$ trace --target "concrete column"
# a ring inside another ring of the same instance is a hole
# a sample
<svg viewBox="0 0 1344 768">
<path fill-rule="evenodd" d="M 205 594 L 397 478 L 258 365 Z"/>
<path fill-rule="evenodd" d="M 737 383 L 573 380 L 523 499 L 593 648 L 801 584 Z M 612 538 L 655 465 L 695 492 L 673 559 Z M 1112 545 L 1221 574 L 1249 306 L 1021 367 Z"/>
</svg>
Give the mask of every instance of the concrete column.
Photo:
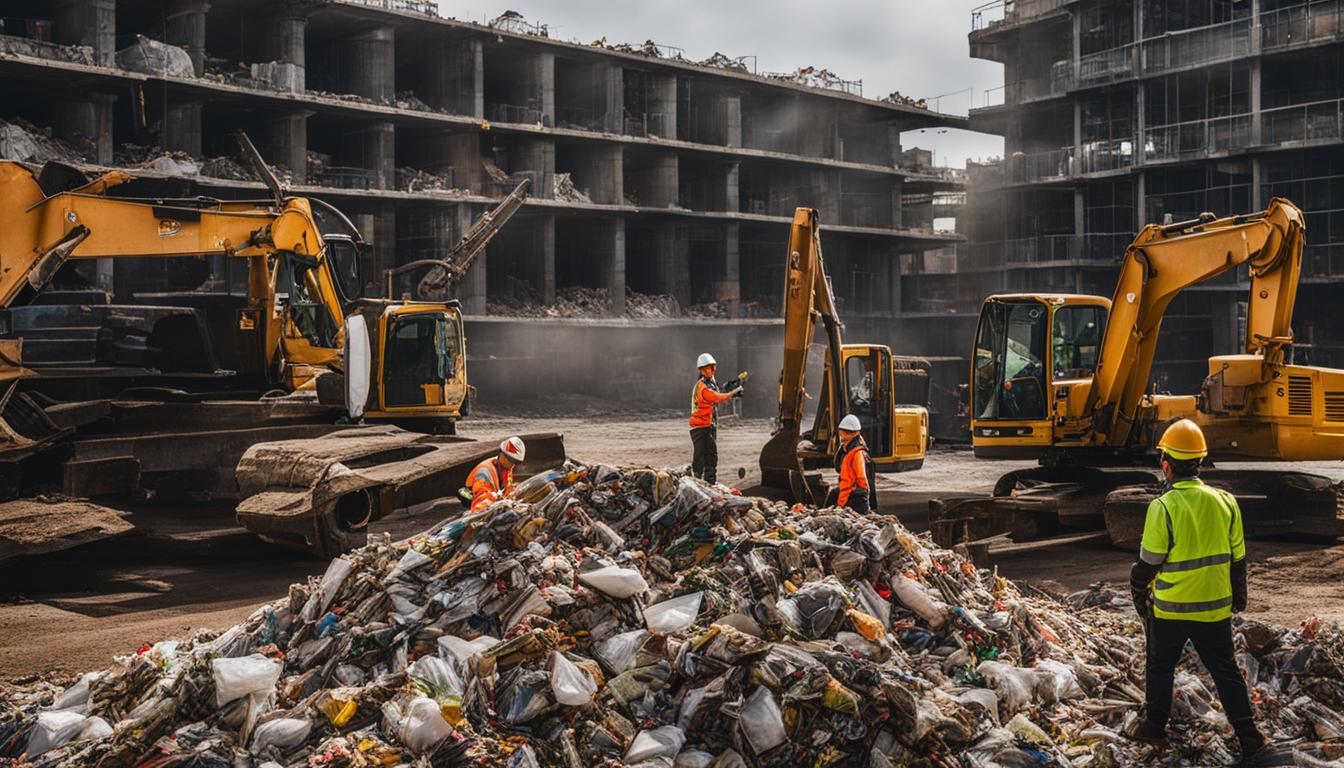
<svg viewBox="0 0 1344 768">
<path fill-rule="evenodd" d="M 901 133 L 899 127 L 893 123 L 889 123 L 887 127 L 887 135 L 889 150 L 889 165 L 894 168 L 900 167 L 902 154 Z"/>
<path fill-rule="evenodd" d="M 465 133 L 461 134 L 448 134 L 441 139 L 448 164 L 454 169 L 454 182 L 456 186 L 468 189 L 478 193 L 482 192 L 481 184 L 483 175 L 483 166 L 481 161 L 480 140 L 477 133 Z"/>
<path fill-rule="evenodd" d="M 1086 221 L 1085 216 L 1085 203 L 1083 190 L 1080 188 L 1074 188 L 1074 235 L 1083 235 L 1086 231 L 1085 225 Z"/>
<path fill-rule="evenodd" d="M 678 107 L 677 97 L 678 83 L 676 76 L 651 75 L 649 79 L 650 91 L 648 95 L 649 123 L 649 133 L 663 138 L 677 139 Z"/>
<path fill-rule="evenodd" d="M 554 304 L 556 291 L 555 224 L 555 216 L 544 216 L 539 219 L 537 234 L 537 249 L 540 260 L 540 283 L 538 287 L 543 304 L 548 305 Z"/>
<path fill-rule="evenodd" d="M 668 154 L 654 159 L 640 173 L 640 205 L 650 208 L 668 208 L 677 205 L 679 196 L 679 162 L 675 155 Z"/>
<path fill-rule="evenodd" d="M 114 67 L 115 63 L 116 0 L 58 0 L 51 5 L 53 41 L 67 45 L 86 45 L 93 48 L 95 64 L 105 67 Z"/>
<path fill-rule="evenodd" d="M 1134 157 L 1135 165 L 1141 166 L 1145 161 L 1146 132 L 1147 128 L 1146 122 L 1146 91 L 1144 81 L 1135 81 L 1136 99 L 1136 131 Z"/>
<path fill-rule="evenodd" d="M 556 122 L 555 91 L 555 62 L 553 53 L 537 53 L 533 61 L 534 91 L 541 117 L 542 124 L 548 127 L 554 126 Z"/>
<path fill-rule="evenodd" d="M 194 157 L 201 157 L 202 150 L 201 139 L 202 125 L 201 121 L 202 105 L 198 100 L 186 102 L 170 102 L 163 118 L 162 140 L 164 149 L 170 151 L 182 151 Z"/>
<path fill-rule="evenodd" d="M 598 94 L 600 108 L 604 110 L 603 129 L 608 132 L 620 134 L 624 132 L 624 94 L 623 69 L 618 65 L 613 64 L 607 66 L 601 87 L 605 90 Z"/>
<path fill-rule="evenodd" d="M 737 96 L 727 96 L 724 100 L 724 112 L 726 127 L 725 145 L 731 147 L 742 147 L 742 125 L 741 98 Z"/>
<path fill-rule="evenodd" d="M 351 93 L 379 102 L 389 103 L 395 98 L 395 33 L 392 27 L 376 27 L 355 35 L 349 42 L 348 53 L 350 59 L 349 86 Z"/>
<path fill-rule="evenodd" d="M 306 111 L 299 111 L 274 120 L 269 124 L 271 153 L 270 162 L 289 169 L 294 184 L 306 184 L 307 146 L 306 122 L 311 113 Z"/>
<path fill-rule="evenodd" d="M 606 244 L 606 251 L 603 255 L 603 270 L 606 277 L 606 285 L 609 294 L 611 314 L 619 316 L 623 315 L 626 305 L 626 281 L 625 220 L 618 217 L 611 220 L 609 227 L 610 240 Z"/>
<path fill-rule="evenodd" d="M 1267 203 L 1264 196 L 1263 190 L 1264 176 L 1263 159 L 1259 156 L 1253 156 L 1251 159 L 1252 177 L 1252 192 L 1251 197 L 1253 210 L 1260 210 L 1264 209 Z"/>
<path fill-rule="evenodd" d="M 376 171 L 378 175 L 378 189 L 390 189 L 395 187 L 395 127 L 392 123 L 382 122 L 371 125 L 361 133 L 363 167 L 369 170 Z"/>
<path fill-rule="evenodd" d="M 1082 13 L 1072 13 L 1070 17 L 1071 23 L 1071 54 L 1070 59 L 1073 78 L 1076 83 L 1080 73 L 1081 46 L 1082 28 Z M 1139 2 L 1135 2 L 1136 6 L 1142 4 Z"/>
<path fill-rule="evenodd" d="M 1251 146 L 1257 146 L 1262 143 L 1262 59 L 1257 56 L 1250 59 L 1249 96 L 1249 105 L 1251 116 Z"/>
<path fill-rule="evenodd" d="M 488 250 L 477 257 L 458 286 L 457 295 L 462 304 L 462 309 L 466 314 L 479 315 L 487 315 L 487 290 Z M 455 204 L 455 224 L 453 233 L 444 233 L 449 239 L 441 245 L 442 255 L 446 255 L 455 243 L 470 227 L 474 219 L 473 212 L 467 203 Z"/>
<path fill-rule="evenodd" d="M 432 51 L 427 52 L 427 88 L 423 98 L 433 107 L 455 114 L 472 116 L 478 118 L 484 118 L 483 47 L 480 39 L 463 39 L 448 42 Z"/>
<path fill-rule="evenodd" d="M 555 170 L 555 145 L 552 139 L 521 140 L 518 149 L 516 170 L 536 172 L 536 177 L 529 192 L 531 196 L 548 199 L 554 196 L 553 182 Z"/>
<path fill-rule="evenodd" d="M 624 204 L 624 179 L 622 146 L 616 145 L 598 147 L 591 156 L 591 172 L 581 174 L 581 178 L 590 180 L 590 196 L 596 203 L 613 205 Z"/>
<path fill-rule="evenodd" d="M 1082 171 L 1082 108 L 1080 99 L 1074 99 L 1073 104 L 1072 157 L 1072 167 L 1069 174 L 1070 178 Z"/>
<path fill-rule="evenodd" d="M 101 164 L 111 164 L 113 152 L 113 107 L 117 96 L 101 93 L 83 93 L 78 100 L 65 102 L 57 112 L 54 128 L 59 137 L 76 143 L 89 142 L 95 147 L 95 155 L 90 159 Z"/>
<path fill-rule="evenodd" d="M 1136 208 L 1136 225 L 1135 230 L 1140 229 L 1147 225 L 1146 190 L 1145 173 L 1141 171 L 1134 175 L 1135 182 Z"/>
<path fill-rule="evenodd" d="M 656 279 L 661 292 L 671 295 L 683 306 L 690 304 L 691 294 L 689 259 L 689 244 L 685 224 L 678 223 L 660 227 L 656 230 L 653 241 L 653 254 Z"/>
<path fill-rule="evenodd" d="M 740 162 L 734 162 L 727 163 L 724 199 L 726 212 L 740 212 Z"/>
<path fill-rule="evenodd" d="M 198 78 L 203 74 L 206 52 L 206 15 L 209 9 L 208 0 L 176 0 L 168 3 L 165 28 L 166 43 L 183 48 L 191 58 L 195 74 Z"/>
<path fill-rule="evenodd" d="M 740 225 L 735 222 L 725 223 L 724 246 L 724 278 L 716 289 L 716 299 L 726 304 L 729 317 L 735 318 L 740 316 L 741 293 L 740 268 Z"/>
<path fill-rule="evenodd" d="M 904 226 L 904 222 L 903 181 L 899 178 L 894 181 L 891 191 L 891 224 L 892 228 L 899 229 Z M 930 226 L 932 226 L 932 217 L 930 220 Z"/>
</svg>

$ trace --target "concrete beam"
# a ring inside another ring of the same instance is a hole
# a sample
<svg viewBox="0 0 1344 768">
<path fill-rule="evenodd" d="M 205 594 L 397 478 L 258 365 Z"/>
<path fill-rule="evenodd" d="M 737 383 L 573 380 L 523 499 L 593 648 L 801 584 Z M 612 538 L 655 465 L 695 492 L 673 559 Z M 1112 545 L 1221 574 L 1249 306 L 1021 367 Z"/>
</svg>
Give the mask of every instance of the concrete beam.
<svg viewBox="0 0 1344 768">
<path fill-rule="evenodd" d="M 168 4 L 165 19 L 165 37 L 167 43 L 183 48 L 192 60 L 195 76 L 203 76 L 206 53 L 206 16 L 210 6 L 207 0 L 174 0 Z"/>
</svg>

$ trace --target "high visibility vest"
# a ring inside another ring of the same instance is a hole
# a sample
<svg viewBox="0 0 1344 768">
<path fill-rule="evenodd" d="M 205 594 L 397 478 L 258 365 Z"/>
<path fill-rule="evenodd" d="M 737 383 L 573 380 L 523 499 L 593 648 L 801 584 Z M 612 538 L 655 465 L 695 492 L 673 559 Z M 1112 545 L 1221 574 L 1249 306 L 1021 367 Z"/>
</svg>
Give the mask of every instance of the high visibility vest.
<svg viewBox="0 0 1344 768">
<path fill-rule="evenodd" d="M 690 413 L 689 424 L 691 428 L 699 428 L 715 426 L 717 421 L 715 407 L 719 403 L 730 399 L 732 394 L 718 391 L 716 381 L 701 377 L 696 380 L 691 393 Z"/>
<path fill-rule="evenodd" d="M 1230 618 L 1232 614 L 1231 564 L 1246 557 L 1241 516 L 1235 497 L 1206 485 L 1198 477 L 1178 481 L 1165 493 L 1148 506 L 1139 558 L 1151 565 L 1161 566 L 1153 586 L 1154 616 L 1164 619 L 1212 622 Z"/>
<path fill-rule="evenodd" d="M 870 490 L 867 472 L 868 452 L 866 446 L 861 437 L 857 437 L 841 449 L 837 468 L 839 477 L 837 506 L 845 506 L 854 490 L 861 489 Z"/>
<path fill-rule="evenodd" d="M 469 478 L 469 486 L 472 493 L 471 511 L 479 511 L 487 507 L 502 496 L 501 489 L 506 493 L 512 486 L 511 479 L 512 469 L 502 467 L 496 456 L 481 462 L 473 469 Z"/>
</svg>

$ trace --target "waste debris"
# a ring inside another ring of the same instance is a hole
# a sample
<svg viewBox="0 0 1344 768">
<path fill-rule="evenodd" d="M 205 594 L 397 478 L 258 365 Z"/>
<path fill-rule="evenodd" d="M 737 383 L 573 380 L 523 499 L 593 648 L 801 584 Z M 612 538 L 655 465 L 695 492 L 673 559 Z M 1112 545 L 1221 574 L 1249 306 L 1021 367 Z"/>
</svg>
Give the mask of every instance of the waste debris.
<svg viewBox="0 0 1344 768">
<path fill-rule="evenodd" d="M 473 194 L 470 189 L 456 187 L 453 183 L 453 176 L 451 172 L 442 174 L 435 174 L 415 168 L 403 166 L 396 168 L 396 181 L 398 189 L 407 192 L 444 192 L 449 194 L 466 196 Z"/>
<path fill-rule="evenodd" d="M 1203 670 L 1188 660 L 1178 674 L 1172 746 L 1164 753 L 1121 737 L 1142 699 L 1142 632 L 1125 593 L 1101 585 L 1058 599 L 1033 594 L 906 529 L 896 518 L 747 497 L 674 471 L 568 464 L 520 483 L 516 498 L 447 519 L 404 542 L 378 536 L 227 631 L 149 644 L 63 687 L 44 681 L 0 687 L 0 761 L 35 766 L 179 765 L 184 766 L 616 766 L 1047 766 L 1222 765 L 1237 760 L 1232 733 Z M 1339 765 L 1344 736 L 1344 629 L 1311 621 L 1292 631 L 1239 619 L 1236 644 L 1261 726 L 1302 765 Z"/>
<path fill-rule="evenodd" d="M 556 172 L 553 176 L 553 195 L 555 199 L 590 204 L 594 202 L 589 195 L 575 187 L 570 173 Z"/>
<path fill-rule="evenodd" d="M 115 58 L 117 65 L 124 70 L 156 75 L 188 78 L 195 77 L 194 66 L 188 53 L 183 48 L 158 41 L 138 34 L 135 43 L 129 47 L 116 51 Z"/>
<path fill-rule="evenodd" d="M 0 35 L 0 55 L 16 55 L 62 61 L 88 66 L 96 65 L 93 47 L 86 45 L 68 45 L 53 43 L 49 41 L 10 35 Z"/>
<path fill-rule="evenodd" d="M 787 73 L 761 73 L 766 77 L 770 79 L 789 82 L 807 87 L 840 91 L 857 95 L 862 95 L 862 80 L 846 80 L 827 68 L 810 66 L 804 66 Z"/>
<path fill-rule="evenodd" d="M 0 158 L 22 162 L 43 163 L 52 160 L 70 163 L 87 162 L 89 157 L 96 154 L 96 147 L 92 139 L 81 141 L 79 145 L 53 137 L 51 129 L 37 126 L 19 117 L 12 122 L 0 119 Z"/>
<path fill-rule="evenodd" d="M 928 109 L 927 99 L 917 99 L 905 96 L 898 91 L 894 91 L 879 100 L 900 106 L 906 106 L 921 109 Z"/>
<path fill-rule="evenodd" d="M 557 290 L 555 301 L 549 305 L 543 304 L 537 296 L 526 297 L 492 298 L 487 307 L 489 315 L 524 317 L 581 318 L 594 318 L 611 317 L 610 296 L 608 289 L 572 286 Z M 727 304 L 714 302 L 683 307 L 674 296 L 663 294 L 645 294 L 627 289 L 624 317 L 634 319 L 665 319 L 683 317 L 708 318 L 727 318 L 729 314 Z"/>
</svg>

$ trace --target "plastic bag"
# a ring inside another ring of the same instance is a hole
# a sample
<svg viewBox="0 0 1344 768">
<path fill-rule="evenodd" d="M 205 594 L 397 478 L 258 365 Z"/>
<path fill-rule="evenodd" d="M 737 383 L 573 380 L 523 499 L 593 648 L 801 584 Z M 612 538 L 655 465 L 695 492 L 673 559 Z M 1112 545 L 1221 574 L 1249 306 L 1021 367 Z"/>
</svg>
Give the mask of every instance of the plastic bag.
<svg viewBox="0 0 1344 768">
<path fill-rule="evenodd" d="M 1082 697 L 1084 693 L 1080 686 L 1075 671 L 1068 665 L 1055 660 L 1043 659 L 1038 661 L 1034 668 L 1036 675 L 1034 690 L 1036 700 L 1043 704 L 1050 704 L 1060 701 Z"/>
<path fill-rule="evenodd" d="M 596 682 L 586 673 L 559 651 L 553 651 L 550 660 L 551 685 L 555 700 L 560 704 L 567 706 L 584 706 L 591 702 L 598 689 Z"/>
<path fill-rule="evenodd" d="M 440 700 L 450 696 L 461 697 L 465 689 L 464 684 L 453 667 L 452 663 L 436 656 L 423 656 L 415 661 L 407 670 L 410 676 L 426 686 L 433 698 Z"/>
<path fill-rule="evenodd" d="M 595 658 L 604 665 L 611 674 L 617 675 L 634 667 L 636 663 L 638 653 L 650 634 L 645 630 L 634 630 L 612 636 L 597 646 L 594 652 Z"/>
<path fill-rule="evenodd" d="M 846 590 L 833 578 L 828 578 L 821 581 L 808 583 L 803 586 L 792 596 L 779 603 L 778 610 L 791 629 L 808 638 L 816 639 L 824 634 L 847 604 Z"/>
<path fill-rule="evenodd" d="M 488 635 L 482 635 L 470 641 L 464 640 L 455 636 L 445 635 L 438 638 L 439 653 L 440 657 L 464 664 L 473 656 L 486 650 L 498 644 L 500 640 Z"/>
<path fill-rule="evenodd" d="M 684 732 L 676 726 L 667 725 L 652 729 L 639 731 L 624 756 L 624 762 L 628 764 L 659 758 L 673 759 L 677 756 L 686 740 Z"/>
<path fill-rule="evenodd" d="M 1012 718 L 1005 726 L 1008 731 L 1021 739 L 1038 744 L 1050 744 L 1050 738 L 1043 730 L 1024 715 L 1020 713 Z"/>
<path fill-rule="evenodd" d="M 86 720 L 75 740 L 80 741 L 99 739 L 110 735 L 114 732 L 112 726 L 100 716 L 90 716 Z"/>
<path fill-rule="evenodd" d="M 784 743 L 787 737 L 781 712 L 770 690 L 764 686 L 758 686 L 746 701 L 739 714 L 739 724 L 742 728 L 748 742 L 755 753 L 759 755 Z"/>
<path fill-rule="evenodd" d="M 322 577 L 317 587 L 310 595 L 308 600 L 301 610 L 301 618 L 308 622 L 315 621 L 317 617 L 324 613 L 342 586 L 353 570 L 355 564 L 344 558 L 339 557 L 332 560 Z"/>
<path fill-rule="evenodd" d="M 96 672 L 83 674 L 76 683 L 65 690 L 47 710 L 52 711 L 58 711 L 71 710 L 83 714 L 87 713 L 90 685 L 95 681 L 100 678 L 102 673 Z"/>
<path fill-rule="evenodd" d="M 400 709 L 394 728 L 398 740 L 414 753 L 419 754 L 429 752 L 452 733 L 452 728 L 442 715 L 438 705 L 431 699 L 422 696 L 412 699 L 405 707 Z"/>
<path fill-rule="evenodd" d="M 390 582 L 430 562 L 431 558 L 424 554 L 414 549 L 408 549 L 399 562 L 387 576 L 385 581 Z"/>
<path fill-rule="evenodd" d="M 892 586 L 898 599 L 902 604 L 928 623 L 931 628 L 936 629 L 940 628 L 946 621 L 945 607 L 933 600 L 923 585 L 901 574 L 896 574 L 892 579 Z"/>
<path fill-rule="evenodd" d="M 216 705 L 220 707 L 244 696 L 274 689 L 283 669 L 281 662 L 259 654 L 254 654 L 239 658 L 212 659 L 211 664 L 212 674 L 216 688 Z"/>
<path fill-rule="evenodd" d="M 640 572 L 636 570 L 612 565 L 579 574 L 578 581 L 602 593 L 618 599 L 624 599 L 647 591 L 650 587 Z"/>
<path fill-rule="evenodd" d="M 688 629 L 695 621 L 700 609 L 703 597 L 703 592 L 694 592 L 674 598 L 644 608 L 644 616 L 647 628 L 651 631 L 661 634 L 670 634 Z"/>
<path fill-rule="evenodd" d="M 76 711 L 54 711 L 40 713 L 29 736 L 25 753 L 31 758 L 50 750 L 63 746 L 77 736 L 85 726 L 88 718 Z"/>
<path fill-rule="evenodd" d="M 677 755 L 673 764 L 673 768 L 707 768 L 715 759 L 715 755 L 708 752 L 693 750 L 688 750 Z"/>
<path fill-rule="evenodd" d="M 250 750 L 254 754 L 258 754 L 268 748 L 273 747 L 283 751 L 300 745 L 306 740 L 312 728 L 312 722 L 304 718 L 277 718 L 261 724 L 253 731 Z"/>
<path fill-rule="evenodd" d="M 1034 670 L 1015 667 L 1001 662 L 985 661 L 976 668 L 976 672 L 988 682 L 990 686 L 998 695 L 999 716 L 1001 721 L 1031 705 L 1036 679 Z"/>
</svg>

